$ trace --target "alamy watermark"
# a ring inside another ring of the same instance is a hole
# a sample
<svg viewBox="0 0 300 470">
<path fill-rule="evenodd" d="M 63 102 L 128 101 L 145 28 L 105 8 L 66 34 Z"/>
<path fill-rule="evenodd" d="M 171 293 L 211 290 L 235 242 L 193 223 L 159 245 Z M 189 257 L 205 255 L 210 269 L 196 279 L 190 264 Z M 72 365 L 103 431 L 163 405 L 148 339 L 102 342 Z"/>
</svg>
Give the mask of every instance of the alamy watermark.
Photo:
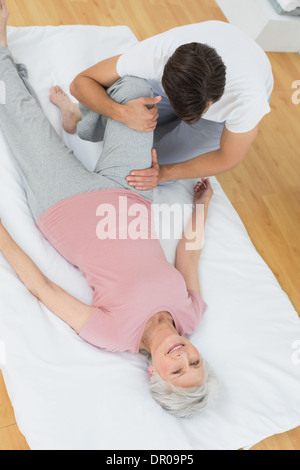
<svg viewBox="0 0 300 470">
<path fill-rule="evenodd" d="M 186 250 L 198 250 L 203 247 L 204 233 L 204 204 L 196 204 L 193 211 L 193 204 L 157 204 L 153 203 L 150 210 L 145 204 L 139 203 L 128 204 L 128 200 L 126 196 L 119 196 L 119 207 L 117 208 L 115 204 L 105 203 L 99 205 L 96 211 L 96 216 L 99 217 L 96 228 L 96 234 L 99 240 L 114 239 L 124 240 L 153 239 L 171 240 L 172 239 L 179 240 L 184 236 L 186 240 Z"/>
<path fill-rule="evenodd" d="M 300 80 L 297 80 L 292 83 L 292 88 L 297 90 L 292 94 L 292 103 L 298 105 L 296 104 L 300 104 Z"/>
<path fill-rule="evenodd" d="M 6 86 L 4 81 L 0 80 L 0 104 L 6 104 Z"/>
</svg>

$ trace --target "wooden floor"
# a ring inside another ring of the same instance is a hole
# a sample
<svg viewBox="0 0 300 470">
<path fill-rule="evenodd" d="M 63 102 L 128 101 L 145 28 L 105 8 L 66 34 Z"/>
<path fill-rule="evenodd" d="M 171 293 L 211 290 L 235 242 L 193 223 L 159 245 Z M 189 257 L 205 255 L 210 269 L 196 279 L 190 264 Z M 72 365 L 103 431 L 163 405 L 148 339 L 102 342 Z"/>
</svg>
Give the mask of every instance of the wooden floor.
<svg viewBox="0 0 300 470">
<path fill-rule="evenodd" d="M 263 119 L 258 137 L 244 162 L 231 172 L 217 178 L 240 216 L 256 248 L 273 271 L 282 287 L 289 297 L 298 313 L 300 312 L 300 187 L 299 183 L 300 169 L 300 104 L 292 104 L 292 83 L 300 78 L 300 56 L 296 54 L 278 53 L 269 53 L 275 79 L 275 86 L 271 102 L 272 112 Z M 211 19 L 226 20 L 214 0 L 6 0 L 11 13 L 9 24 L 15 26 L 76 24 L 105 25 L 128 25 L 140 40 L 177 26 Z M 25 439 L 19 432 L 3 380 L 0 374 L 0 450 L 23 450 L 28 449 Z M 300 450 L 300 428 L 269 438 L 254 447 L 255 450 Z"/>
</svg>

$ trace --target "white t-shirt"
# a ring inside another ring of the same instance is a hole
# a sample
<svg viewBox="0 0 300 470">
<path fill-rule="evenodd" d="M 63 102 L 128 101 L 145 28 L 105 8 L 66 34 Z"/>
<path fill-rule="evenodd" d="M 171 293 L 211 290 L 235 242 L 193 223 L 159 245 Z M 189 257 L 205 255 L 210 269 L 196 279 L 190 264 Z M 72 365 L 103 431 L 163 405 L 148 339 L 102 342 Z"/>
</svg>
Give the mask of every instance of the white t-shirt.
<svg viewBox="0 0 300 470">
<path fill-rule="evenodd" d="M 231 24 L 219 21 L 208 21 L 175 28 L 147 39 L 129 48 L 119 59 L 117 63 L 117 72 L 120 77 L 128 75 L 143 78 L 149 80 L 156 94 L 165 94 L 161 84 L 163 72 L 166 62 L 179 46 L 192 42 L 204 43 L 214 48 L 221 57 L 226 67 L 226 85 L 224 94 L 220 100 L 212 105 L 201 118 L 217 122 L 224 122 L 228 130 L 234 133 L 241 133 L 250 131 L 257 125 L 264 115 L 270 111 L 269 100 L 273 87 L 273 77 L 270 63 L 264 51 L 249 37 Z"/>
</svg>

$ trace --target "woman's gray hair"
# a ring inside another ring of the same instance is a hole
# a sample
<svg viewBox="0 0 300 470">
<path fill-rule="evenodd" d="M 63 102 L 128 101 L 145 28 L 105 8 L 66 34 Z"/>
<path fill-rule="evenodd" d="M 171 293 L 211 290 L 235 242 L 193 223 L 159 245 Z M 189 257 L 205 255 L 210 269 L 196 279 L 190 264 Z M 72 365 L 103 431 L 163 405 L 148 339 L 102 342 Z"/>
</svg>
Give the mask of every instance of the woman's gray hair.
<svg viewBox="0 0 300 470">
<path fill-rule="evenodd" d="M 155 371 L 150 379 L 150 392 L 153 398 L 169 413 L 181 418 L 187 417 L 191 417 L 202 411 L 208 406 L 218 390 L 219 386 L 219 382 L 212 369 L 206 360 L 202 358 L 202 364 L 204 371 L 204 380 L 201 386 L 187 388 L 177 387 L 168 382 L 164 381 Z M 143 351 L 143 353 L 146 357 L 149 365 L 152 365 L 151 355 Z"/>
</svg>

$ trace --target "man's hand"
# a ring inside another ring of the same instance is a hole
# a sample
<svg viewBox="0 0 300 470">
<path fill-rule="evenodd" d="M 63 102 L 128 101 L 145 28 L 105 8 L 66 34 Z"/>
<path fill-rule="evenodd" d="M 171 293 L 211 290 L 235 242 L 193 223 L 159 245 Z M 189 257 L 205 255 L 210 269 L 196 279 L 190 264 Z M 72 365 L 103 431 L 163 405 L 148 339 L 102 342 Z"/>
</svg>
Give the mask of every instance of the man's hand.
<svg viewBox="0 0 300 470">
<path fill-rule="evenodd" d="M 158 114 L 157 104 L 162 98 L 158 96 L 154 98 L 141 98 L 134 100 L 130 101 L 122 106 L 123 110 L 122 115 L 123 115 L 122 122 L 132 129 L 143 132 L 151 132 L 155 129 L 157 124 Z M 151 110 L 146 106 L 152 106 Z"/>
<path fill-rule="evenodd" d="M 157 153 L 155 149 L 152 149 L 152 167 L 148 169 L 144 170 L 133 170 L 130 174 L 126 179 L 129 185 L 134 187 L 137 190 L 152 190 L 157 186 L 160 181 L 160 167 L 157 160 Z"/>
</svg>

